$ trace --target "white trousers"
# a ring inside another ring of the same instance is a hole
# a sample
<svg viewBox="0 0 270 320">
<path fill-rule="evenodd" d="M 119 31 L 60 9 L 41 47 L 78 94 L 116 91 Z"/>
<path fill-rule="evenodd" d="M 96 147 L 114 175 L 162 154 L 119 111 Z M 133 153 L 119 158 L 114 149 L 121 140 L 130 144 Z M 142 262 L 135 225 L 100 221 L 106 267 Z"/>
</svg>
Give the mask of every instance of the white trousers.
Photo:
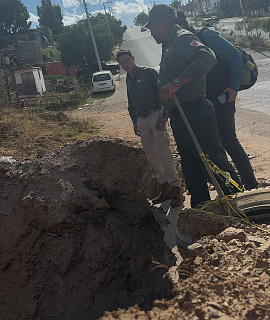
<svg viewBox="0 0 270 320">
<path fill-rule="evenodd" d="M 167 126 L 162 130 L 157 130 L 155 126 L 159 118 L 162 117 L 162 111 L 161 109 L 154 112 L 146 118 L 138 117 L 137 120 L 137 127 L 141 134 L 141 140 L 148 162 L 152 165 L 154 169 L 157 173 L 157 180 L 161 185 L 167 181 L 170 185 L 180 187 L 181 185 L 181 180 L 179 179 L 170 145 L 170 139 L 169 135 L 167 131 Z"/>
</svg>

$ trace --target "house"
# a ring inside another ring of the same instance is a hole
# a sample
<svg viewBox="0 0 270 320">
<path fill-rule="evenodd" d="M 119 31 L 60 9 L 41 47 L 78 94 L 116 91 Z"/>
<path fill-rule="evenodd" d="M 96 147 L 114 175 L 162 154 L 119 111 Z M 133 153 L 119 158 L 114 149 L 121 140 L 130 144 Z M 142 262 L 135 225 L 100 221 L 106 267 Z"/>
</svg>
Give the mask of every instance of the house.
<svg viewBox="0 0 270 320">
<path fill-rule="evenodd" d="M 41 47 L 39 41 L 33 40 L 29 40 L 31 41 L 24 41 L 20 42 L 16 45 L 15 46 L 16 53 L 18 61 L 29 64 L 41 64 L 43 63 L 43 59 L 41 51 Z"/>
<path fill-rule="evenodd" d="M 19 94 L 27 97 L 31 97 L 39 95 L 42 95 L 46 90 L 42 69 L 39 67 L 30 67 L 30 68 L 14 70 L 15 71 L 10 71 L 8 75 L 8 79 L 11 89 L 12 90 L 19 93 Z"/>
</svg>

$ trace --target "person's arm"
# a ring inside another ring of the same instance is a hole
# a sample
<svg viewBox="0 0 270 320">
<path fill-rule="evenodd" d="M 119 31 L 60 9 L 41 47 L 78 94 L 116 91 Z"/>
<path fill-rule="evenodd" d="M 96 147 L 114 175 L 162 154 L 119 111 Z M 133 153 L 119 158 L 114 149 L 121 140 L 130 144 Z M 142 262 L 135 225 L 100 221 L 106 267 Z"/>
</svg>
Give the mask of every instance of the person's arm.
<svg viewBox="0 0 270 320">
<path fill-rule="evenodd" d="M 215 53 L 217 58 L 225 62 L 230 71 L 230 82 L 229 87 L 224 91 L 228 91 L 230 94 L 230 101 L 234 101 L 236 97 L 239 90 L 241 81 L 243 77 L 243 61 L 241 52 L 232 44 L 216 32 L 212 30 L 204 30 L 202 34 L 204 40 L 207 45 L 212 48 Z"/>
<path fill-rule="evenodd" d="M 155 126 L 157 130 L 164 130 L 164 128 L 168 119 L 168 115 L 167 108 L 165 107 L 163 107 L 163 112 L 162 117 L 159 118 Z M 149 78 L 151 82 L 154 86 L 158 87 L 158 74 L 156 70 L 155 69 L 149 68 L 148 71 Z"/>
<path fill-rule="evenodd" d="M 164 106 L 162 117 L 159 118 L 155 126 L 157 130 L 164 130 L 166 124 L 170 114 L 169 115 L 169 110 L 165 107 Z"/>
<path fill-rule="evenodd" d="M 184 59 L 188 61 L 189 65 L 179 76 L 181 83 L 177 85 L 171 82 L 162 88 L 161 96 L 166 102 L 170 98 L 172 98 L 172 94 L 178 90 L 181 87 L 187 83 L 198 80 L 205 76 L 213 67 L 216 63 L 216 57 L 213 51 L 209 48 L 201 43 L 195 35 L 190 34 L 181 37 L 175 44 L 175 54 L 179 54 L 179 59 Z"/>
<path fill-rule="evenodd" d="M 129 96 L 130 95 L 127 95 L 128 99 L 128 111 L 131 119 L 133 123 L 134 131 L 135 135 L 141 136 L 140 135 L 140 133 L 137 128 L 137 110 L 133 105 Z"/>
<path fill-rule="evenodd" d="M 157 87 L 158 85 L 158 73 L 155 69 L 149 68 L 147 70 L 149 78 L 154 87 Z"/>
<path fill-rule="evenodd" d="M 215 54 L 210 48 L 201 43 L 199 39 L 194 35 L 186 35 L 181 38 L 181 41 L 178 41 L 175 48 L 177 53 L 183 59 L 188 60 L 189 66 L 184 70 L 180 76 L 180 80 L 182 77 L 183 79 L 187 78 L 195 81 L 200 79 L 206 75 L 214 66 L 217 62 Z M 181 83 L 185 84 L 182 80 Z"/>
</svg>

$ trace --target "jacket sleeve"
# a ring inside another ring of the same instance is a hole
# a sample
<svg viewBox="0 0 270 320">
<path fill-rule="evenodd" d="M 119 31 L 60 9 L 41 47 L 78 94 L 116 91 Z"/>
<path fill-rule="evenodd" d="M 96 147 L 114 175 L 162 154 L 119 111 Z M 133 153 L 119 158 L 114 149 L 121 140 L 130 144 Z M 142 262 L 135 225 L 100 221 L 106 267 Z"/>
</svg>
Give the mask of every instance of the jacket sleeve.
<svg viewBox="0 0 270 320">
<path fill-rule="evenodd" d="M 243 61 L 241 52 L 232 44 L 216 32 L 212 30 L 205 30 L 202 32 L 203 40 L 216 54 L 217 58 L 225 62 L 230 71 L 230 83 L 229 87 L 237 92 L 239 90 L 241 81 L 243 77 Z"/>
<path fill-rule="evenodd" d="M 158 74 L 156 70 L 152 68 L 149 68 L 147 69 L 149 78 L 154 87 L 157 87 L 158 85 Z"/>
<path fill-rule="evenodd" d="M 177 54 L 181 56 L 181 58 L 186 60 L 189 62 L 189 66 L 182 72 L 181 77 L 191 79 L 195 81 L 205 76 L 213 67 L 216 63 L 216 58 L 214 52 L 209 48 L 200 42 L 200 40 L 194 35 L 190 33 L 178 38 L 174 48 Z"/>
<path fill-rule="evenodd" d="M 129 96 L 128 94 L 128 111 L 131 119 L 133 123 L 134 126 L 137 122 L 137 110 L 133 105 Z"/>
</svg>

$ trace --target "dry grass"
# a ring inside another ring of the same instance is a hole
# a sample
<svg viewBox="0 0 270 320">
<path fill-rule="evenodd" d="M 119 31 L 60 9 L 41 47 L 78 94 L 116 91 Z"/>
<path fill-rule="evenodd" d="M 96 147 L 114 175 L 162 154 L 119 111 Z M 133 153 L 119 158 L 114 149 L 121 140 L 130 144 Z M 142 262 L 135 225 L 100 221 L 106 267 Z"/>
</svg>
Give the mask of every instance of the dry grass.
<svg viewBox="0 0 270 320">
<path fill-rule="evenodd" d="M 92 119 L 79 120 L 72 118 L 70 118 L 60 111 L 53 111 L 41 110 L 37 113 L 34 108 L 18 109 L 10 107 L 0 108 L 0 156 L 12 156 L 14 159 L 19 160 L 27 158 L 32 158 L 36 156 L 37 150 L 43 149 L 46 153 L 54 151 L 57 148 L 69 142 L 82 139 L 88 139 L 99 132 L 99 129 Z"/>
</svg>

